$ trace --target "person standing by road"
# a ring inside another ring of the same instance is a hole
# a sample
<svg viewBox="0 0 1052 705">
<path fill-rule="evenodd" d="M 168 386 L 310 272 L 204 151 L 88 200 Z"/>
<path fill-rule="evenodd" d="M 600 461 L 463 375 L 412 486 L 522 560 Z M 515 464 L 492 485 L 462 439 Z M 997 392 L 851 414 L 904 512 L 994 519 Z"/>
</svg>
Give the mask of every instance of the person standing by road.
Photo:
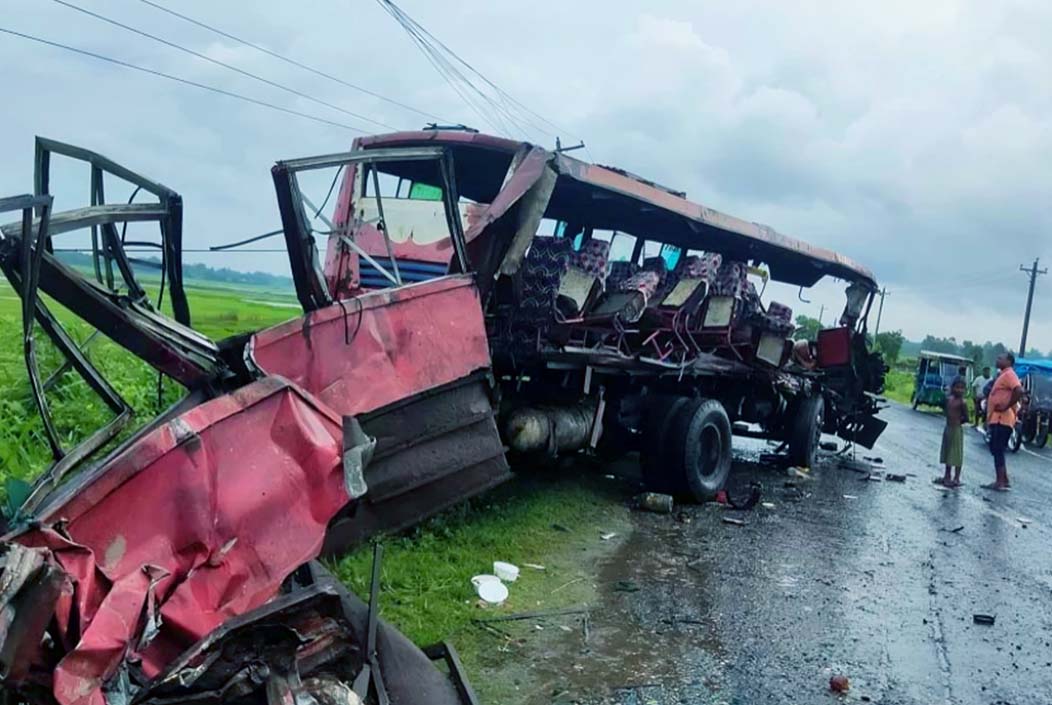
<svg viewBox="0 0 1052 705">
<path fill-rule="evenodd" d="M 995 482 L 983 486 L 984 489 L 1006 491 L 1010 489 L 1010 482 L 1007 473 L 1005 453 L 1016 421 L 1016 410 L 1023 393 L 1022 385 L 1013 368 L 1015 359 L 1011 352 L 1005 352 L 997 358 L 996 364 L 999 371 L 987 399 L 987 423 L 990 447 L 994 459 L 996 475 Z"/>
<path fill-rule="evenodd" d="M 992 381 L 990 366 L 985 366 L 982 371 L 982 375 L 975 378 L 972 384 L 975 418 L 974 426 L 978 428 L 982 423 L 983 418 L 982 409 L 982 401 L 985 396 L 985 386 Z"/>
<path fill-rule="evenodd" d="M 966 383 L 964 377 L 958 376 L 952 382 L 949 395 L 946 400 L 944 410 L 946 421 L 939 460 L 945 466 L 945 473 L 940 483 L 949 488 L 959 488 L 964 454 L 964 427 L 968 422 L 968 406 L 966 398 Z"/>
</svg>

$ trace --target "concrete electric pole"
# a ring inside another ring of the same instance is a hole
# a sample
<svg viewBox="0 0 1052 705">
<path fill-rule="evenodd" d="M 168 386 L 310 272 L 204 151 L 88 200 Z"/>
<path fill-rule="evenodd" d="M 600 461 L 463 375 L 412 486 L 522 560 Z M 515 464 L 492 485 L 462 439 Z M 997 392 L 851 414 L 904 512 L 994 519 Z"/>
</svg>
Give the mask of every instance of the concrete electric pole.
<svg viewBox="0 0 1052 705">
<path fill-rule="evenodd" d="M 1047 274 L 1047 269 L 1038 270 L 1039 259 L 1035 259 L 1031 268 L 1020 265 L 1020 270 L 1028 274 L 1030 279 L 1021 340 L 1019 351 L 1019 357 L 1026 357 L 1028 332 L 1031 314 L 1036 281 L 1036 276 Z"/>
</svg>

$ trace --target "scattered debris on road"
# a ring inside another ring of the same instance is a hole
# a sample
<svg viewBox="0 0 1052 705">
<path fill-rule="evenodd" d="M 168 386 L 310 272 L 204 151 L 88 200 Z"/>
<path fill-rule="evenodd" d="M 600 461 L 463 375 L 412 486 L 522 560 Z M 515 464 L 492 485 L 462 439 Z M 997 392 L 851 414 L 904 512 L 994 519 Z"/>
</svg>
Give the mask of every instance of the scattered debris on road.
<svg viewBox="0 0 1052 705">
<path fill-rule="evenodd" d="M 907 475 L 887 473 L 884 479 L 889 482 L 905 483 L 907 479 Z"/>
<path fill-rule="evenodd" d="M 964 530 L 965 527 L 962 525 L 950 530 L 950 533 L 959 533 Z"/>
<path fill-rule="evenodd" d="M 857 500 L 858 496 L 847 494 L 843 494 L 845 495 L 842 495 L 844 499 L 849 500 Z"/>
<path fill-rule="evenodd" d="M 529 563 L 524 563 L 523 566 L 530 569 L 540 571 L 544 571 L 547 569 L 544 565 Z"/>
<path fill-rule="evenodd" d="M 973 615 L 973 621 L 975 624 L 986 625 L 994 625 L 997 618 L 993 615 L 977 613 Z"/>
<path fill-rule="evenodd" d="M 604 541 L 610 540 L 616 537 L 618 534 L 614 532 L 609 532 L 600 534 L 600 539 Z"/>
<path fill-rule="evenodd" d="M 830 690 L 837 693 L 845 693 L 849 691 L 850 687 L 850 682 L 847 676 L 840 674 L 832 675 L 829 682 Z"/>
<path fill-rule="evenodd" d="M 673 498 L 671 495 L 651 492 L 646 492 L 639 495 L 635 498 L 635 504 L 637 508 L 655 513 L 668 514 L 672 513 L 674 506 Z"/>
<path fill-rule="evenodd" d="M 737 526 L 745 526 L 745 521 L 736 518 L 726 517 L 722 517 L 722 523 Z"/>
<path fill-rule="evenodd" d="M 623 592 L 632 593 L 640 591 L 640 586 L 635 581 L 629 580 L 619 580 L 615 583 L 614 590 L 616 592 Z"/>
</svg>

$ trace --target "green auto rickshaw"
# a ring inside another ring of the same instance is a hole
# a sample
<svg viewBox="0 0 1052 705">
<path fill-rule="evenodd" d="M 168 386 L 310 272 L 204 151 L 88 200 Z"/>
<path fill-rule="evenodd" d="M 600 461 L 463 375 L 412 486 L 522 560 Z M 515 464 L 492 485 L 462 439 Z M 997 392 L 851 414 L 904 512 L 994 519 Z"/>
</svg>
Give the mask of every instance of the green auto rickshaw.
<svg viewBox="0 0 1052 705">
<path fill-rule="evenodd" d="M 919 355 L 912 404 L 914 410 L 918 409 L 921 405 L 943 407 L 954 377 L 961 376 L 969 388 L 972 382 L 974 363 L 971 359 L 956 355 L 922 350 Z"/>
</svg>

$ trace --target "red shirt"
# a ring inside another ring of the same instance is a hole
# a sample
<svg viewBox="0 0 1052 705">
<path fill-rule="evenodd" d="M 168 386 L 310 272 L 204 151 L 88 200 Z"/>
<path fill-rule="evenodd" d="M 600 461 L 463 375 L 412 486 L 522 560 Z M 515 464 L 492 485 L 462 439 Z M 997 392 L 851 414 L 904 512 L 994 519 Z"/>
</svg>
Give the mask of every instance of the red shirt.
<svg viewBox="0 0 1052 705">
<path fill-rule="evenodd" d="M 1016 416 L 1017 404 L 1011 404 L 1014 389 L 1021 388 L 1020 381 L 1013 368 L 1009 367 L 1002 371 L 997 377 L 987 400 L 987 423 L 1013 427 L 1016 422 Z M 1008 405 L 1008 410 L 1001 412 L 995 411 L 995 406 Z"/>
</svg>

